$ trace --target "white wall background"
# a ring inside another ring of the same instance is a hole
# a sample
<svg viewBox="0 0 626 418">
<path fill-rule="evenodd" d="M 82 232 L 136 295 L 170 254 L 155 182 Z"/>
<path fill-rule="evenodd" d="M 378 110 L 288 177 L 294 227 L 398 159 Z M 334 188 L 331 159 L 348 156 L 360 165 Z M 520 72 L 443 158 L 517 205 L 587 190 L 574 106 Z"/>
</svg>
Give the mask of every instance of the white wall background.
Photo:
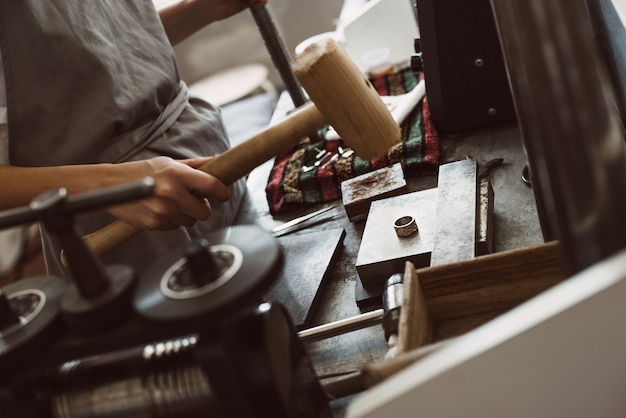
<svg viewBox="0 0 626 418">
<path fill-rule="evenodd" d="M 189 84 L 203 77 L 234 66 L 249 63 L 264 63 L 270 70 L 270 79 L 278 88 L 283 85 L 274 67 L 251 13 L 243 12 L 226 20 L 212 24 L 175 47 L 182 78 Z M 297 44 L 313 35 L 334 30 L 343 4 L 343 0 L 270 0 L 267 7 L 288 51 L 292 54 Z"/>
</svg>

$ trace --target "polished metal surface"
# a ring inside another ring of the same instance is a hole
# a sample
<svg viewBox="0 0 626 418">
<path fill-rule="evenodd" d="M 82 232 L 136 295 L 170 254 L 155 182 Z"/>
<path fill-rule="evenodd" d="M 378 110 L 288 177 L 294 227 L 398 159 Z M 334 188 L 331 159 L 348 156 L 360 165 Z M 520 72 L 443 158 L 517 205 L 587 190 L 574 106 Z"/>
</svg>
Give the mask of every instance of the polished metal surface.
<svg viewBox="0 0 626 418">
<path fill-rule="evenodd" d="M 366 222 L 356 262 L 356 269 L 364 286 L 378 286 L 382 291 L 384 281 L 394 273 L 401 273 L 404 269 L 405 261 L 409 260 L 417 267 L 424 267 L 429 265 L 434 239 L 434 233 L 436 217 L 437 188 L 419 191 L 372 202 Z M 393 224 L 398 218 L 411 215 L 419 226 L 419 232 L 408 236 L 398 237 Z"/>
<path fill-rule="evenodd" d="M 396 234 L 400 237 L 410 236 L 418 231 L 418 227 L 415 219 L 411 216 L 403 216 L 399 218 L 394 222 L 394 227 Z"/>
<path fill-rule="evenodd" d="M 473 258 L 476 253 L 476 247 L 479 203 L 478 198 L 477 162 L 471 158 L 445 164 L 439 166 L 438 184 L 437 188 L 438 192 L 434 233 L 434 242 L 430 262 L 431 266 L 442 265 Z"/>
<path fill-rule="evenodd" d="M 192 336 L 148 345 L 141 349 L 136 349 L 115 353 L 108 353 L 62 364 L 57 371 L 59 378 L 50 401 L 51 414 L 55 418 L 110 418 L 125 417 L 168 418 L 172 417 L 191 418 L 202 416 L 220 416 L 220 410 L 205 371 L 186 353 L 195 348 L 198 340 Z"/>
</svg>

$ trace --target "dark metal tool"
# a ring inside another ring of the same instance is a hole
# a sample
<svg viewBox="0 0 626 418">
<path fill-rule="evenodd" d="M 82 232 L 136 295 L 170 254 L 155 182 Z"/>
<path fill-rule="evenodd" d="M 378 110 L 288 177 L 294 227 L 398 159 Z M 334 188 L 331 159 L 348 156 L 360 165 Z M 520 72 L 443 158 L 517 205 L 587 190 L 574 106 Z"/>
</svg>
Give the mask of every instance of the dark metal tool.
<svg viewBox="0 0 626 418">
<path fill-rule="evenodd" d="M 505 159 L 501 158 L 495 158 L 491 160 L 490 160 L 486 163 L 479 166 L 478 173 L 478 179 L 482 179 L 487 177 L 492 173 L 494 169 L 502 165 Z"/>
<path fill-rule="evenodd" d="M 267 8 L 265 4 L 254 4 L 250 6 L 251 12 L 275 66 L 279 73 L 287 91 L 290 95 L 295 107 L 299 107 L 307 102 L 302 88 L 291 70 L 290 63 L 290 56 Z"/>
<path fill-rule="evenodd" d="M 313 219 L 324 213 L 328 212 L 336 208 L 336 205 L 332 205 L 293 219 L 277 226 L 272 229 L 272 233 L 274 237 L 278 237 L 307 227 L 312 225 L 314 222 L 307 222 Z M 324 220 L 329 220 L 337 215 L 332 213 L 330 216 L 327 216 L 322 219 L 317 219 L 316 223 L 321 222 Z"/>
<path fill-rule="evenodd" d="M 521 179 L 524 184 L 529 187 L 532 187 L 532 183 L 530 177 L 530 173 L 528 164 L 522 169 Z"/>
<path fill-rule="evenodd" d="M 545 241 L 558 239 L 562 244 L 573 274 L 626 247 L 626 195 L 622 192 L 626 187 L 626 151 L 622 121 L 615 111 L 614 85 L 611 85 L 598 39 L 589 24 L 589 8 L 585 2 L 558 1 L 494 0 L 492 6 L 500 37 L 517 113 L 523 146 L 526 154 L 541 227 Z"/>
<path fill-rule="evenodd" d="M 402 294 L 403 288 L 403 278 L 402 274 L 397 273 L 392 275 L 386 280 L 382 300 L 382 308 L 344 319 L 310 328 L 299 331 L 298 335 L 303 342 L 308 343 L 313 342 L 365 328 L 379 324 L 382 324 L 385 334 L 385 338 L 389 343 L 392 336 L 397 335 L 403 298 Z"/>
</svg>

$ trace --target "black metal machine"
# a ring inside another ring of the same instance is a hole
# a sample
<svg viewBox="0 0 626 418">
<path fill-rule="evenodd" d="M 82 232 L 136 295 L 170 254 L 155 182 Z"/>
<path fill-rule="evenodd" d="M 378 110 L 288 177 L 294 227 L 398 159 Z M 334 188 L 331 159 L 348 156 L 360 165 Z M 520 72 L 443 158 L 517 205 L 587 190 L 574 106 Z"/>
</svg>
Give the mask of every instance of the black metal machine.
<svg viewBox="0 0 626 418">
<path fill-rule="evenodd" d="M 451 133 L 514 121 L 516 117 L 498 36 L 489 0 L 416 0 L 416 7 L 419 23 L 420 39 L 416 41 L 416 56 L 412 58 L 412 66 L 424 74 L 427 95 L 432 120 L 440 133 Z"/>
<path fill-rule="evenodd" d="M 263 303 L 258 296 L 273 281 L 282 265 L 282 253 L 276 239 L 255 226 L 230 227 L 193 242 L 177 253 L 158 261 L 146 277 L 137 277 L 127 266 L 104 266 L 93 256 L 73 229 L 73 214 L 80 212 L 149 195 L 153 187 L 152 180 L 68 198 L 63 189 L 38 197 L 30 206 L 0 213 L 0 228 L 39 220 L 46 229 L 56 234 L 64 246 L 66 259 L 73 278 L 72 282 L 53 276 L 32 277 L 9 284 L 0 291 L 0 416 L 29 418 L 168 417 L 330 417 L 330 407 L 287 311 L 279 304 Z"/>
</svg>

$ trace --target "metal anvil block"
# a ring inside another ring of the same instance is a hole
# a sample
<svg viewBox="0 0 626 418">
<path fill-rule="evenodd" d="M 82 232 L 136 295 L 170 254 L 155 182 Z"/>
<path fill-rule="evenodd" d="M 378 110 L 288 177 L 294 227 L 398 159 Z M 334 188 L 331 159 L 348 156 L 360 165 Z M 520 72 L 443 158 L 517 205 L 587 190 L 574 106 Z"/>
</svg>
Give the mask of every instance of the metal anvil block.
<svg viewBox="0 0 626 418">
<path fill-rule="evenodd" d="M 433 246 L 436 221 L 437 189 L 433 188 L 371 202 L 370 208 L 356 262 L 356 269 L 363 285 L 367 287 L 380 285 L 393 273 L 403 271 L 405 262 L 410 260 L 417 268 L 429 266 Z M 417 224 L 418 231 L 408 236 L 397 236 L 394 226 L 396 219 L 412 215 Z"/>
<path fill-rule="evenodd" d="M 477 255 L 477 247 L 491 247 L 491 218 L 493 194 L 488 181 L 479 189 L 476 160 L 465 159 L 439 166 L 438 188 L 388 198 L 372 202 L 364 230 L 356 264 L 356 268 L 363 286 L 375 290 L 392 274 L 404 272 L 404 262 L 409 261 L 417 268 L 451 263 L 473 258 Z M 417 224 L 418 231 L 407 236 L 398 236 L 394 224 L 398 219 L 413 217 Z M 480 253 L 486 252 L 491 248 L 481 248 Z"/>
<path fill-rule="evenodd" d="M 401 163 L 397 163 L 388 167 L 383 168 L 346 180 L 341 183 L 342 198 L 345 211 L 350 221 L 352 222 L 364 219 L 367 215 L 372 201 L 378 200 L 407 193 L 408 189 Z"/>
</svg>

